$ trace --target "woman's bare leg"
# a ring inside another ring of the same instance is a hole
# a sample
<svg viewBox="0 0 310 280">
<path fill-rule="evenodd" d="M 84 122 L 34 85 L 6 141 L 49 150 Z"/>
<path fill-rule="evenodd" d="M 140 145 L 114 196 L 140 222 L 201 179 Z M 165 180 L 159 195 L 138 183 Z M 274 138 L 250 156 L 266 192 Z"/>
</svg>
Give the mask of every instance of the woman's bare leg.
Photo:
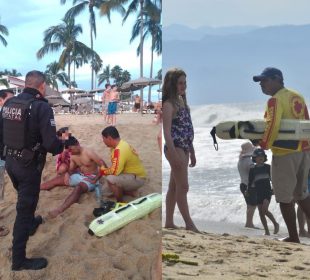
<svg viewBox="0 0 310 280">
<path fill-rule="evenodd" d="M 195 232 L 199 232 L 195 225 L 190 216 L 188 204 L 187 199 L 187 193 L 189 189 L 188 178 L 188 176 L 189 152 L 185 153 L 183 149 L 177 148 L 176 149 L 178 155 L 182 160 L 182 164 L 180 168 L 173 169 L 173 165 L 172 168 L 172 175 L 173 175 L 176 188 L 175 187 L 176 195 L 176 202 L 183 218 L 185 222 L 186 228 L 188 230 L 190 230 Z M 168 155 L 168 161 L 169 159 L 169 153 Z"/>
<path fill-rule="evenodd" d="M 176 187 L 173 174 L 171 170 L 170 175 L 170 179 L 167 193 L 166 198 L 166 217 L 165 228 L 177 228 L 174 223 L 174 221 L 173 217 L 176 204 Z"/>
</svg>

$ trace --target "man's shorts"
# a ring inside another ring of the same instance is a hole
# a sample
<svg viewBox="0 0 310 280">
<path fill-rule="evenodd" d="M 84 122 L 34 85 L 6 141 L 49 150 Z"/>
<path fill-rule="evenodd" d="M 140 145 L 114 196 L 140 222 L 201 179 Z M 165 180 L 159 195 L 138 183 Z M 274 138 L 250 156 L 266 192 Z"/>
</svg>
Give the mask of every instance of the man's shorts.
<svg viewBox="0 0 310 280">
<path fill-rule="evenodd" d="M 97 187 L 99 186 L 99 181 L 96 182 L 96 184 L 92 184 L 92 183 L 86 180 L 87 179 L 92 179 L 96 177 L 96 175 L 94 174 L 89 175 L 85 175 L 81 173 L 75 173 L 71 175 L 69 179 L 69 186 L 75 187 L 76 186 L 80 183 L 83 183 L 87 185 L 88 189 L 88 191 L 92 191 Z"/>
<path fill-rule="evenodd" d="M 143 178 L 137 177 L 133 174 L 120 174 L 118 175 L 109 175 L 105 177 L 106 181 L 111 182 L 109 183 L 114 184 L 116 185 L 125 191 L 133 191 L 138 189 L 144 185 L 146 180 L 146 178 Z"/>
<path fill-rule="evenodd" d="M 108 107 L 108 113 L 109 115 L 114 114 L 116 114 L 117 108 L 117 102 L 109 102 Z"/>
<path fill-rule="evenodd" d="M 275 197 L 277 202 L 288 203 L 292 202 L 293 200 L 297 201 L 304 200 L 308 195 L 308 177 L 310 165 L 310 152 L 297 152 L 282 156 L 273 156 L 272 159 L 271 174 L 272 172 L 272 181 Z"/>
</svg>

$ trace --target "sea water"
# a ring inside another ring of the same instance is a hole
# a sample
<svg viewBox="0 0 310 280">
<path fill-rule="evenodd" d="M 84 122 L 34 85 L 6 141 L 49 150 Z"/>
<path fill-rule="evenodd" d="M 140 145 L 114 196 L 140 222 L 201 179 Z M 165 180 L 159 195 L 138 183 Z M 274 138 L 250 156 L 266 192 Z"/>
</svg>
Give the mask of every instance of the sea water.
<svg viewBox="0 0 310 280">
<path fill-rule="evenodd" d="M 194 221 L 204 230 L 218 232 L 227 232 L 251 235 L 262 235 L 263 231 L 252 230 L 245 232 L 244 228 L 246 212 L 246 204 L 242 195 L 239 189 L 240 179 L 237 167 L 238 160 L 241 149 L 241 144 L 247 141 L 238 139 L 230 140 L 225 140 L 217 139 L 218 143 L 218 151 L 215 150 L 210 132 L 213 126 L 222 121 L 235 120 L 240 120 L 263 119 L 265 107 L 265 103 L 247 104 L 238 104 L 231 104 L 203 105 L 190 108 L 195 132 L 194 145 L 197 162 L 195 168 L 189 168 L 189 189 L 188 198 L 190 213 Z M 272 198 L 269 209 L 273 214 L 281 227 L 281 232 L 286 233 L 285 225 L 280 212 L 279 206 L 275 201 L 274 195 Z M 170 167 L 168 162 L 163 155 L 163 193 L 165 197 L 169 180 Z M 262 229 L 262 227 L 257 209 L 254 218 L 254 224 Z M 180 214 L 176 206 L 175 218 L 178 224 L 183 225 Z M 271 151 L 266 151 L 268 159 L 267 163 L 271 165 Z M 273 225 L 267 217 L 270 232 L 273 232 Z M 163 223 L 165 219 L 165 203 L 163 203 Z"/>
</svg>

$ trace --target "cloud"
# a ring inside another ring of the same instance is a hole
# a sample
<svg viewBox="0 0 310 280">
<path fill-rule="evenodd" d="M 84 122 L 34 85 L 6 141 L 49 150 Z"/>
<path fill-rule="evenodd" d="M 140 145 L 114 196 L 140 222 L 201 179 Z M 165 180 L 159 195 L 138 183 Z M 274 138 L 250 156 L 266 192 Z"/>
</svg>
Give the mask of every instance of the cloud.
<svg viewBox="0 0 310 280">
<path fill-rule="evenodd" d="M 265 26 L 270 25 L 293 24 L 305 24 L 310 23 L 309 15 L 310 5 L 310 0 L 300 0 L 296 1 L 288 0 L 229 0 L 191 0 L 190 5 L 184 0 L 170 0 L 168 1 L 163 1 L 163 22 L 165 26 L 173 24 L 181 24 L 195 28 L 206 25 L 211 26 L 251 25 Z M 177 13 L 175 12 L 177 6 Z"/>
</svg>

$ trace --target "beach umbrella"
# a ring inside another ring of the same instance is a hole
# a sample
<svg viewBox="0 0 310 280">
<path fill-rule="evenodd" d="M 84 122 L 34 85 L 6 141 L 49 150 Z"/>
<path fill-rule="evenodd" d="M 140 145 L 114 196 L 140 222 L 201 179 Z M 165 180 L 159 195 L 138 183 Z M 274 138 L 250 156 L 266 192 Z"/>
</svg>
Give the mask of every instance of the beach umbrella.
<svg viewBox="0 0 310 280">
<path fill-rule="evenodd" d="M 47 98 L 45 99 L 58 99 L 62 97 L 59 95 L 50 95 L 45 97 Z"/>
<path fill-rule="evenodd" d="M 159 84 L 161 83 L 161 80 L 150 78 L 142 77 L 137 79 L 131 80 L 129 81 L 124 83 L 121 88 L 125 88 L 127 87 L 129 88 L 130 86 L 137 87 L 137 89 L 139 89 L 143 88 L 147 86 Z"/>
<path fill-rule="evenodd" d="M 59 105 L 64 106 L 69 106 L 69 103 L 62 98 L 61 96 L 55 95 L 49 95 L 51 96 L 46 96 L 46 98 L 48 101 L 48 102 L 51 106 L 55 106 Z"/>
<path fill-rule="evenodd" d="M 68 88 L 64 90 L 61 91 L 61 93 L 66 93 L 70 94 L 70 103 L 72 107 L 73 103 L 72 95 L 78 93 L 82 93 L 86 92 L 85 90 L 77 88 L 71 87 L 73 88 Z"/>
<path fill-rule="evenodd" d="M 136 86 L 132 84 L 125 84 L 125 83 L 120 87 L 119 91 L 122 92 L 132 92 L 137 90 L 141 90 L 139 89 L 143 88 L 147 86 Z"/>
<path fill-rule="evenodd" d="M 61 91 L 61 93 L 81 93 L 86 92 L 85 90 L 77 88 L 71 87 L 73 88 L 68 88 L 64 90 Z"/>
<path fill-rule="evenodd" d="M 105 89 L 103 88 L 98 88 L 88 91 L 90 93 L 99 93 L 105 91 Z"/>
<path fill-rule="evenodd" d="M 129 87 L 128 88 L 132 87 L 136 87 L 137 89 L 142 89 L 147 86 L 159 84 L 163 81 L 157 79 L 142 77 L 140 77 L 140 78 L 128 81 L 122 85 L 122 89 L 123 88 Z M 142 111 L 143 105 L 143 91 L 141 90 L 140 99 L 142 103 L 141 104 L 141 114 L 143 114 L 143 109 Z"/>
</svg>

